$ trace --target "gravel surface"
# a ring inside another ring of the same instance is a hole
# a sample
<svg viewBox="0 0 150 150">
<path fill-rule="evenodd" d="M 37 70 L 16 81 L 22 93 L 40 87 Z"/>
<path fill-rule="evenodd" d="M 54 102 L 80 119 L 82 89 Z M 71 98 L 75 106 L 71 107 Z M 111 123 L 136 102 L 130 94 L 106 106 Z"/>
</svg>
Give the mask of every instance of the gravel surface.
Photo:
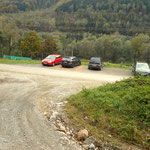
<svg viewBox="0 0 150 150">
<path fill-rule="evenodd" d="M 111 69 L 104 69 L 101 71 L 88 70 L 86 66 L 81 66 L 74 68 L 63 68 L 59 65 L 54 67 L 47 67 L 40 65 L 10 65 L 0 64 L 0 150 L 78 150 L 82 149 L 75 141 L 69 140 L 65 134 L 56 130 L 54 123 L 55 114 L 61 113 L 63 110 L 60 102 L 64 98 L 81 91 L 83 87 L 90 88 L 99 86 L 107 82 L 114 82 L 131 76 L 131 70 Z M 45 114 L 50 120 L 46 119 Z"/>
</svg>

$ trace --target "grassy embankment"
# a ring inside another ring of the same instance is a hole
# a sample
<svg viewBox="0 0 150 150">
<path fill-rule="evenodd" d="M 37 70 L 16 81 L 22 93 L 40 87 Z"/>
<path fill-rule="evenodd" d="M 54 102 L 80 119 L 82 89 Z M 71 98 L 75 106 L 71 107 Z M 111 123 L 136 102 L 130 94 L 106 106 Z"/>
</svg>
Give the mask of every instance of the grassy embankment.
<svg viewBox="0 0 150 150">
<path fill-rule="evenodd" d="M 41 64 L 41 60 L 16 60 L 4 59 L 0 59 L 0 63 L 7 64 Z M 129 64 L 123 64 L 121 67 L 120 64 L 115 64 L 107 62 L 105 62 L 104 65 L 105 68 L 114 68 L 127 69 L 131 69 L 131 65 Z M 89 61 L 90 60 L 81 59 L 82 66 L 83 65 L 88 65 Z"/>
<path fill-rule="evenodd" d="M 110 141 L 114 143 L 118 143 L 118 141 L 123 140 L 121 141 L 139 145 L 146 148 L 150 147 L 150 77 L 136 77 L 131 79 L 127 79 L 113 84 L 107 84 L 103 86 L 97 88 L 91 89 L 84 89 L 79 93 L 68 98 L 68 103 L 66 106 L 66 112 L 71 120 L 72 123 L 75 123 L 77 128 L 81 128 L 84 127 L 90 131 L 90 134 L 94 135 L 100 143 L 104 141 Z M 108 137 L 109 133 L 113 138 Z"/>
</svg>

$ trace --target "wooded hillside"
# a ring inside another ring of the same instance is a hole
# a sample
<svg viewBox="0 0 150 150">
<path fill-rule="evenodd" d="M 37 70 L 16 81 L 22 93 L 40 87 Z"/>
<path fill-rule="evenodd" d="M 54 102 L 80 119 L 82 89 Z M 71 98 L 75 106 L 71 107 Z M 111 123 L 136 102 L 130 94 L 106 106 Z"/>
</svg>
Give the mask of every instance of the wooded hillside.
<svg viewBox="0 0 150 150">
<path fill-rule="evenodd" d="M 49 23 L 50 25 L 52 20 L 54 30 L 57 29 L 63 32 L 89 32 L 94 33 L 111 34 L 115 32 L 119 32 L 120 34 L 127 35 L 131 36 L 137 33 L 148 33 L 150 30 L 150 1 L 146 0 L 0 0 L 0 13 L 14 13 L 17 15 L 20 11 L 24 11 L 29 14 L 34 14 L 34 16 L 30 18 L 30 24 L 26 25 L 27 28 L 36 30 L 38 27 L 38 31 L 49 31 Z M 45 17 L 41 17 L 39 13 L 38 14 L 31 12 L 39 9 L 41 13 L 46 10 L 44 9 L 47 8 L 47 13 Z M 36 15 L 36 20 L 40 20 L 42 23 L 35 27 L 35 22 L 34 17 Z M 49 13 L 49 11 L 52 11 L 51 6 L 54 6 L 53 12 Z M 14 17 L 15 21 L 18 17 Z M 24 22 L 19 18 L 20 22 Z M 23 23 L 19 23 L 20 26 Z M 43 24 L 44 21 L 44 26 Z"/>
<path fill-rule="evenodd" d="M 0 57 L 5 54 L 26 56 L 36 58 L 41 58 L 56 51 L 61 54 L 66 55 L 71 55 L 74 51 L 74 55 L 79 57 L 88 59 L 92 56 L 99 56 L 103 57 L 105 61 L 116 63 L 123 62 L 132 62 L 136 56 L 139 60 L 150 62 L 150 1 L 146 0 L 0 0 Z M 32 44 L 30 39 L 33 33 L 36 38 L 34 39 L 39 39 L 35 44 L 39 43 L 40 47 L 35 51 L 33 48 L 33 54 L 30 52 Z M 53 44 L 53 48 L 49 47 L 48 43 Z M 29 43 L 27 47 L 25 43 Z M 28 41 L 30 42 L 23 42 Z"/>
<path fill-rule="evenodd" d="M 120 34 L 125 34 L 132 35 L 136 33 L 149 31 L 150 21 L 150 1 L 148 0 L 73 0 L 69 2 L 62 5 L 56 9 L 56 13 L 61 14 L 61 17 L 57 17 L 57 25 L 59 26 L 64 25 L 70 27 L 71 27 L 75 30 L 82 30 L 99 33 L 104 33 L 109 34 L 116 31 L 122 33 Z"/>
<path fill-rule="evenodd" d="M 3 13 L 15 13 L 21 11 L 35 10 L 43 8 L 48 8 L 52 5 L 58 2 L 60 0 L 0 0 L 0 9 L 1 7 L 0 12 Z"/>
</svg>

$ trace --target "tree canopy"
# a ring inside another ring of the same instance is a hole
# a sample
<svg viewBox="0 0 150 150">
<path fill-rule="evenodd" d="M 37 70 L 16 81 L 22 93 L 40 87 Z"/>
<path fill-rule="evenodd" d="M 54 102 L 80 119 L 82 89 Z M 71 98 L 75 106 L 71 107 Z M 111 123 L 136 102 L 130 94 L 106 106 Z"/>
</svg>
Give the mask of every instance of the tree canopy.
<svg viewBox="0 0 150 150">
<path fill-rule="evenodd" d="M 147 35 L 141 34 L 139 34 L 135 36 L 132 40 L 132 45 L 134 57 L 134 61 L 136 62 L 136 60 L 140 60 L 141 59 L 142 61 L 142 52 L 143 54 L 145 50 L 146 51 L 147 46 L 148 48 L 148 41 L 149 37 Z"/>
<path fill-rule="evenodd" d="M 25 36 L 21 39 L 20 44 L 21 55 L 24 56 L 34 58 L 36 54 L 40 51 L 40 38 L 35 31 L 28 31 Z"/>
</svg>

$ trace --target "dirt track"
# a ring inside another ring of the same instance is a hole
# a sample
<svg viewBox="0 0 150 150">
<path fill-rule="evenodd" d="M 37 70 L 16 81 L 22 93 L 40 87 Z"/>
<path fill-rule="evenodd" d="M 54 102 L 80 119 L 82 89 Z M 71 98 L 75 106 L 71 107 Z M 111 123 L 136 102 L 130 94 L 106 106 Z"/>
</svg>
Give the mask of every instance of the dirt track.
<svg viewBox="0 0 150 150">
<path fill-rule="evenodd" d="M 72 68 L 61 68 L 60 66 L 50 67 L 44 67 L 40 65 L 8 65 L 0 64 L 0 150 L 78 150 L 82 148 L 74 142 L 68 139 L 63 133 L 59 132 L 54 129 L 55 127 L 52 118 L 49 122 L 44 116 L 45 112 L 50 115 L 54 116 L 55 112 L 61 113 L 62 110 L 61 103 L 60 103 L 62 99 L 80 91 L 84 87 L 90 88 L 99 86 L 107 82 L 113 82 L 131 76 L 131 71 L 126 70 L 114 69 L 105 69 L 102 71 L 94 71 L 88 70 L 86 66 L 82 66 L 71 69 Z"/>
</svg>

